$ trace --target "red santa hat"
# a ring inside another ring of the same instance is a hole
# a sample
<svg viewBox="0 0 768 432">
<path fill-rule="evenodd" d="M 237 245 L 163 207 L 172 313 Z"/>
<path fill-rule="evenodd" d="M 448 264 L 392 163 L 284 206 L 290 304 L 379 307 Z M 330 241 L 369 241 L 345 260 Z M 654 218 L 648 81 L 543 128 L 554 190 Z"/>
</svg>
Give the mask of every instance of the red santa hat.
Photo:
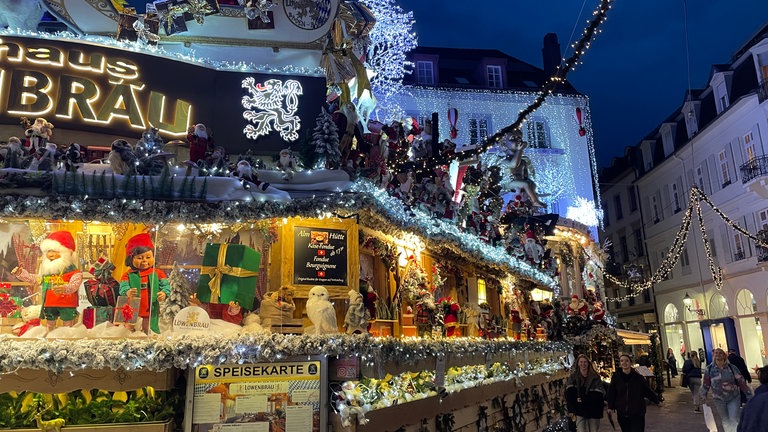
<svg viewBox="0 0 768 432">
<path fill-rule="evenodd" d="M 533 230 L 528 230 L 525 235 L 526 237 L 526 239 L 533 239 L 535 240 L 536 238 L 534 233 Z"/>
<path fill-rule="evenodd" d="M 149 234 L 145 233 L 141 233 L 132 237 L 127 241 L 126 246 L 126 254 L 130 255 L 133 250 L 138 247 L 146 247 L 150 249 L 154 249 L 154 246 L 152 242 Z"/>
<path fill-rule="evenodd" d="M 56 251 L 63 254 L 65 251 L 72 255 L 75 251 L 75 240 L 71 233 L 67 231 L 57 231 L 48 235 L 46 239 L 42 240 L 40 244 L 40 248 L 44 253 L 48 251 Z"/>
</svg>

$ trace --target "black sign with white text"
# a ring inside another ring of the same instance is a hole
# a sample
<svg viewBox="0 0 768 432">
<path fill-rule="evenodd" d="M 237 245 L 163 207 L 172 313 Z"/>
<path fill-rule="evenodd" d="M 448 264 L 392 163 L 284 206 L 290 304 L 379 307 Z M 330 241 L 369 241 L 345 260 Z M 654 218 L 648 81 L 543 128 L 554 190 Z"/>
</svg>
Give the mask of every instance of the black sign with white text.
<svg viewBox="0 0 768 432">
<path fill-rule="evenodd" d="M 293 284 L 301 285 L 347 286 L 347 232 L 343 230 L 324 229 L 311 227 L 294 227 L 294 271 Z"/>
</svg>

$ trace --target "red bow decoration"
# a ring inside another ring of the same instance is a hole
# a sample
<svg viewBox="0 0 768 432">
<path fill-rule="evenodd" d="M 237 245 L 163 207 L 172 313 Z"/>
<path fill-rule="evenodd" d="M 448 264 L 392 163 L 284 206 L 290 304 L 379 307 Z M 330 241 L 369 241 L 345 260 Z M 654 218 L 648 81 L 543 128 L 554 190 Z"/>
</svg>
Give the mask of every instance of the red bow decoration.
<svg viewBox="0 0 768 432">
<path fill-rule="evenodd" d="M 576 115 L 579 126 L 579 131 L 578 129 L 579 136 L 584 137 L 586 134 L 586 130 L 583 126 L 582 121 L 582 112 L 581 110 L 578 106 L 576 109 Z"/>
<path fill-rule="evenodd" d="M 456 139 L 458 134 L 458 130 L 456 127 L 456 123 L 458 119 L 458 110 L 455 108 L 449 108 L 447 115 L 450 126 L 450 139 Z"/>
<path fill-rule="evenodd" d="M 19 309 L 19 305 L 17 305 L 14 299 L 10 299 L 5 295 L 0 297 L 0 317 L 7 317 L 11 315 Z"/>
<path fill-rule="evenodd" d="M 17 336 L 21 336 L 33 327 L 38 326 L 41 324 L 41 320 L 39 318 L 35 318 L 28 321 L 18 328 L 18 332 Z"/>
<path fill-rule="evenodd" d="M 134 314 L 134 308 L 131 307 L 129 303 L 126 303 L 120 310 L 123 316 L 125 322 L 131 322 Z"/>
</svg>

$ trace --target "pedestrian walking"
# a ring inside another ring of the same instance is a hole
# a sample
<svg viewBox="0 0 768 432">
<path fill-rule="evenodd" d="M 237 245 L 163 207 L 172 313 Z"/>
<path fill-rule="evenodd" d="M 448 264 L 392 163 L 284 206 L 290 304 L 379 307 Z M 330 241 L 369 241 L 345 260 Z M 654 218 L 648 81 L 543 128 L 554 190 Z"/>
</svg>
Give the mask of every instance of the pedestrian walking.
<svg viewBox="0 0 768 432">
<path fill-rule="evenodd" d="M 768 393 L 768 366 L 763 366 L 757 370 L 757 375 L 760 385 L 755 389 L 754 394 L 756 396 L 763 393 Z"/>
<path fill-rule="evenodd" d="M 577 432 L 597 432 L 603 415 L 605 396 L 606 391 L 603 383 L 588 357 L 581 353 L 577 358 L 573 370 L 568 379 L 565 392 L 567 411 L 575 422 Z"/>
<path fill-rule="evenodd" d="M 768 423 L 768 365 L 757 369 L 757 377 L 761 384 L 754 392 L 754 397 L 743 407 L 739 423 L 737 428 L 737 432 L 764 432 Z"/>
<path fill-rule="evenodd" d="M 713 351 L 713 362 L 708 365 L 704 372 L 700 394 L 700 401 L 706 400 L 707 392 L 712 391 L 713 403 L 719 414 L 724 432 L 735 432 L 739 421 L 739 411 L 741 400 L 741 392 L 745 392 L 745 397 L 748 401 L 752 396 L 752 390 L 737 367 L 729 363 L 725 351 L 717 347 Z"/>
<path fill-rule="evenodd" d="M 677 365 L 674 352 L 672 348 L 668 348 L 666 361 L 672 377 L 677 377 L 678 374 Z"/>
<path fill-rule="evenodd" d="M 632 368 L 632 361 L 629 355 L 623 354 L 619 358 L 620 368 L 613 374 L 607 394 L 607 400 L 609 416 L 615 412 L 622 432 L 644 432 L 645 428 L 646 398 L 658 405 L 661 403 L 660 399 L 650 388 L 645 378 Z"/>
<path fill-rule="evenodd" d="M 752 382 L 751 374 L 748 368 L 744 359 L 733 349 L 728 349 L 728 362 L 737 368 L 744 378 L 748 384 Z"/>
<path fill-rule="evenodd" d="M 697 351 L 688 352 L 688 357 L 685 361 L 682 368 L 682 373 L 693 398 L 694 410 L 696 412 L 701 412 L 701 404 L 699 398 L 699 393 L 702 381 L 701 363 L 698 357 Z"/>
</svg>

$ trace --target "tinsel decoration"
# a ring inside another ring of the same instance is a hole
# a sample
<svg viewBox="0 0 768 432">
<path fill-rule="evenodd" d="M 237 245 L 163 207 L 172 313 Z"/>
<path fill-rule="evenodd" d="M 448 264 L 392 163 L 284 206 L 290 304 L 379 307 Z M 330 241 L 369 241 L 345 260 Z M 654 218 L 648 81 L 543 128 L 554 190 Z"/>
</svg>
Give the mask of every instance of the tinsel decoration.
<svg viewBox="0 0 768 432">
<path fill-rule="evenodd" d="M 22 369 L 40 369 L 60 373 L 66 370 L 78 370 L 84 368 L 162 371 L 171 368 L 185 369 L 207 364 L 215 365 L 241 363 L 273 362 L 290 357 L 312 355 L 342 356 L 355 351 L 361 360 L 372 366 L 375 362 L 409 364 L 448 353 L 463 356 L 534 352 L 567 352 L 573 348 L 568 342 L 524 342 L 507 339 L 484 340 L 473 338 L 457 338 L 426 340 L 417 339 L 375 338 L 365 335 L 284 335 L 280 334 L 262 335 L 247 334 L 235 335 L 206 334 L 197 336 L 187 335 L 182 337 L 108 340 L 98 339 L 65 339 L 14 340 L 7 338 L 0 340 L 0 374 Z"/>
</svg>

